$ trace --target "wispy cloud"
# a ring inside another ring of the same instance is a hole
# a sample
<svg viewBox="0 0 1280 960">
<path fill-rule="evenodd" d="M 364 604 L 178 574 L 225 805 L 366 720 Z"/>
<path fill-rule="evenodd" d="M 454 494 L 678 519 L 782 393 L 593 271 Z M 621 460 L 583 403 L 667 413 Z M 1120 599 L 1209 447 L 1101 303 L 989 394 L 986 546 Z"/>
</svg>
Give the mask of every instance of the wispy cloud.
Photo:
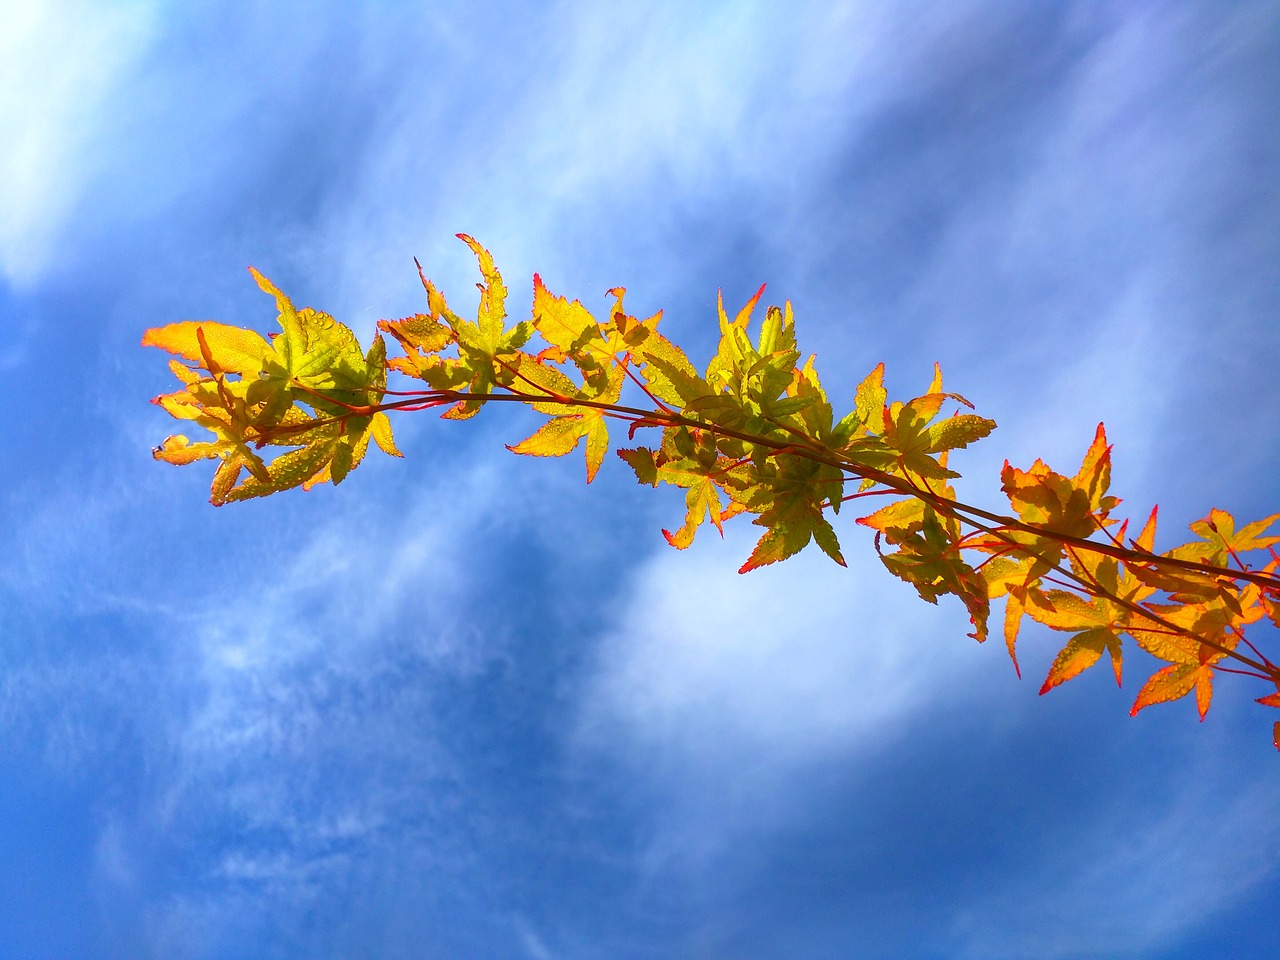
<svg viewBox="0 0 1280 960">
<path fill-rule="evenodd" d="M 432 674 L 461 675 L 476 671 L 496 651 L 468 620 L 467 607 L 476 588 L 459 577 L 468 545 L 494 497 L 499 475 L 482 467 L 462 477 L 441 478 L 406 504 L 352 504 L 261 566 L 239 595 L 210 595 L 196 600 L 187 612 L 174 612 L 175 623 L 192 639 L 187 692 L 193 707 L 175 745 L 183 788 L 203 793 L 209 782 L 230 778 L 228 796 L 242 795 L 238 815 L 282 825 L 296 818 L 296 778 L 318 775 L 321 754 L 339 766 L 391 760 L 404 777 L 431 776 L 444 759 L 432 744 L 431 719 L 437 706 Z M 362 831 L 362 815 L 346 809 L 340 780 L 316 822 L 296 825 L 320 838 L 349 838 Z M 388 814 L 374 808 L 388 798 L 365 785 L 346 799 L 372 802 L 370 825 Z"/>
<path fill-rule="evenodd" d="M 901 69 L 896 55 L 919 22 L 853 5 L 811 4 L 802 17 L 767 4 L 651 5 L 600 6 L 569 1 L 532 20 L 513 15 L 494 29 L 529 36 L 521 55 L 494 61 L 472 44 L 444 39 L 431 65 L 406 63 L 405 72 L 389 90 L 385 121 L 375 129 L 358 184 L 329 209 L 326 230 L 357 309 L 379 301 L 387 290 L 412 288 L 407 257 L 414 252 L 453 290 L 469 280 L 469 272 L 452 250 L 449 234 L 464 229 L 495 249 L 510 278 L 520 285 L 531 271 L 592 277 L 604 262 L 612 262 L 608 283 L 663 283 L 663 293 L 680 285 L 692 254 L 739 243 L 738 230 L 772 230 L 816 183 L 813 175 L 850 136 L 850 130 L 896 92 L 891 80 L 880 74 Z M 447 92 L 438 81 L 443 71 L 476 79 Z M 687 237 L 688 222 L 722 220 L 721 229 Z M 701 276 L 704 299 L 729 278 Z M 798 246 L 779 245 L 780 258 L 804 256 Z M 454 30 L 475 14 L 455 13 Z M 926 29 L 944 32 L 944 16 Z M 461 94 L 471 105 L 460 116 Z M 613 275 L 625 261 L 627 277 Z"/>
<path fill-rule="evenodd" d="M 1280 831 L 1270 813 L 1277 777 L 1237 793 L 1224 790 L 1218 781 L 1222 771 L 1205 770 L 1201 777 L 1182 779 L 1174 796 L 1160 804 L 1146 797 L 1099 816 L 1081 837 L 1067 837 L 1030 863 L 1012 865 L 1012 873 L 995 889 L 959 906 L 954 931 L 967 956 L 978 958 L 1023 958 L 1057 960 L 1073 957 L 1139 956 L 1170 947 L 1273 879 L 1280 846 Z"/>
<path fill-rule="evenodd" d="M 0 155 L 0 272 L 10 283 L 25 284 L 40 276 L 67 224 L 67 218 L 91 178 L 100 171 L 93 165 L 105 159 L 87 149 L 103 131 L 104 119 L 98 108 L 126 78 L 146 51 L 155 34 L 156 6 L 149 2 L 107 5 L 71 0 L 50 0 L 46 2 L 5 5 L 0 12 L 0 143 L 6 144 Z"/>
<path fill-rule="evenodd" d="M 583 494 L 580 467 L 511 460 L 494 440 L 509 412 L 440 442 L 430 415 L 398 428 L 411 463 L 366 468 L 342 488 L 215 512 L 145 456 L 155 422 L 107 413 L 117 433 L 106 443 L 89 388 L 28 429 L 30 469 L 5 493 L 0 743 L 52 779 L 92 784 L 90 881 L 106 913 L 128 917 L 157 958 L 283 953 L 417 953 L 545 957 L 588 955 L 602 930 L 637 957 L 727 941 L 773 909 L 802 943 L 829 945 L 883 928 L 868 911 L 851 920 L 843 889 L 913 889 L 935 855 L 957 874 L 978 863 L 988 888 L 942 891 L 882 952 L 931 930 L 977 957 L 1158 950 L 1259 888 L 1277 844 L 1240 769 L 1203 768 L 1189 779 L 1138 758 L 1096 790 L 1100 813 L 1071 807 L 1090 748 L 1029 774 L 1044 729 L 1079 721 L 1090 680 L 1023 715 L 1036 679 L 1016 686 L 999 641 L 976 648 L 958 603 L 929 607 L 878 565 L 863 533 L 843 521 L 848 571 L 814 552 L 745 577 L 733 573 L 759 531 L 741 519 L 683 554 L 666 550 L 643 518 L 678 509 L 679 497 L 635 489 L 619 464 Z M 94 6 L 67 0 L 0 13 L 0 141 L 21 145 L 0 159 L 0 277 L 86 347 L 85 377 L 115 377 L 127 362 L 93 353 L 103 313 L 82 292 L 111 299 L 120 330 L 159 283 L 220 285 L 224 262 L 256 262 L 300 297 L 370 332 L 374 319 L 420 309 L 413 254 L 467 313 L 475 266 L 450 234 L 465 229 L 493 248 L 523 312 L 532 270 L 586 303 L 614 282 L 668 311 L 673 337 L 705 346 L 717 285 L 802 298 L 801 333 L 835 398 L 882 358 L 898 395 L 925 384 L 932 359 L 1004 429 L 960 465 L 989 493 L 1002 457 L 1074 467 L 1097 419 L 1109 422 L 1131 503 L 1167 461 L 1168 426 L 1250 382 L 1249 410 L 1221 428 L 1240 447 L 1274 405 L 1265 365 L 1274 200 L 1259 187 L 1269 148 L 1260 120 L 1273 99 L 1264 4 L 1196 21 L 1193 6 L 1011 8 L 997 4 L 590 4 L 319 9 L 283 2 L 244 13 L 215 4 Z M 977 807 L 1009 810 L 998 850 L 975 854 L 968 831 L 996 822 L 961 816 L 935 778 L 942 765 Z M 1021 776 L 1046 810 L 1019 811 L 1000 788 Z M 1127 791 L 1154 778 L 1163 801 L 1126 812 Z M 1169 481 L 1204 490 L 1214 459 Z M 0 348 L 0 365 L 23 371 L 29 350 Z M 700 881 L 676 892 L 653 890 L 684 870 Z M 70 285 L 54 291 L 53 249 Z M 686 900 L 659 924 L 644 914 Z"/>
<path fill-rule="evenodd" d="M 621 767 L 660 795 L 670 811 L 649 855 L 655 864 L 672 859 L 701 862 L 744 831 L 753 833 L 787 821 L 790 806 L 807 802 L 794 788 L 819 763 L 854 764 L 879 755 L 909 733 L 920 711 L 950 699 L 949 691 L 982 687 L 972 672 L 980 663 L 964 634 L 967 623 L 959 605 L 925 606 L 907 586 L 896 583 L 867 550 L 865 531 L 845 527 L 850 569 L 839 568 L 814 550 L 779 565 L 739 576 L 735 571 L 759 529 L 745 524 L 726 531 L 726 542 L 699 542 L 686 553 L 663 552 L 645 563 L 635 575 L 629 599 L 602 638 L 596 671 L 585 691 L 579 745 L 623 759 Z"/>
<path fill-rule="evenodd" d="M 82 605 L 82 622 L 125 621 L 123 636 L 100 636 L 82 626 L 66 639 L 49 631 L 7 638 L 0 699 L 7 748 L 39 750 L 48 770 L 76 783 L 108 764 L 113 753 L 127 752 L 145 771 L 124 808 L 104 800 L 94 879 L 105 901 L 147 904 L 156 955 L 202 956 L 228 932 L 270 923 L 273 909 L 292 911 L 347 885 L 353 873 L 388 857 L 456 860 L 467 856 L 453 820 L 466 779 L 438 725 L 452 708 L 450 692 L 505 653 L 501 633 L 485 633 L 473 611 L 483 586 L 463 575 L 487 554 L 476 540 L 500 498 L 515 508 L 522 498 L 500 492 L 511 478 L 483 465 L 404 487 L 406 499 L 363 501 L 347 487 L 342 507 L 325 520 L 309 513 L 304 499 L 292 534 L 287 518 L 245 552 L 233 542 L 209 543 L 169 567 L 172 580 L 164 595 L 133 596 L 122 580 Z M 9 587 L 33 586 L 52 596 L 67 588 L 55 574 L 94 546 L 75 537 L 46 546 L 50 557 Z M 129 513 L 89 498 L 83 505 L 124 553 L 138 547 L 118 540 Z M 155 851 L 183 847 L 184 879 L 176 887 L 156 888 Z M 38 517 L 17 533 L 38 539 L 48 517 Z"/>
</svg>

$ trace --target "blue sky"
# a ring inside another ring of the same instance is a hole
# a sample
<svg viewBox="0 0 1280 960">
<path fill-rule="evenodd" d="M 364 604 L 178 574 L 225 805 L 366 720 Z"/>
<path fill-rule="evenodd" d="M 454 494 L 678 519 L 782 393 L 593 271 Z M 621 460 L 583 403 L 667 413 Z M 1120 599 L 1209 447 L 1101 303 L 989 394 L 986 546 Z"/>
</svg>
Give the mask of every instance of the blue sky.
<svg viewBox="0 0 1280 960">
<path fill-rule="evenodd" d="M 274 312 L 244 270 L 252 263 L 296 298 L 348 321 L 367 342 L 376 320 L 421 309 L 414 255 L 461 309 L 470 305 L 475 263 L 453 234 L 467 231 L 491 249 L 520 306 L 536 269 L 552 289 L 601 307 L 619 283 L 639 316 L 665 308 L 664 330 L 703 359 L 713 347 L 715 291 L 740 304 L 764 281 L 769 302 L 793 300 L 800 337 L 836 398 L 883 359 L 893 395 L 912 396 L 928 384 L 932 362 L 1001 429 L 957 460 L 967 497 L 995 507 L 1002 460 L 1074 468 L 1100 420 L 1115 443 L 1114 489 L 1138 517 L 1159 501 L 1166 547 L 1213 505 L 1253 520 L 1278 509 L 1275 357 L 1280 347 L 1280 7 L 1275 3 L 332 3 L 64 2 L 0 7 L 0 409 L 7 429 L 0 494 L 0 957 L 319 958 L 1181 958 L 1273 956 L 1279 931 L 1280 767 L 1257 689 L 1225 678 L 1205 724 L 1185 702 L 1126 716 L 1145 664 L 1135 653 L 1123 692 L 1099 670 L 1038 698 L 1055 638 L 1028 632 L 1018 682 L 999 642 L 977 647 L 959 605 L 927 606 L 879 567 L 868 537 L 842 518 L 847 571 L 814 552 L 742 578 L 734 572 L 753 542 L 749 528 L 672 552 L 657 531 L 680 516 L 680 495 L 637 488 L 616 460 L 586 489 L 580 460 L 532 461 L 505 452 L 530 421 L 496 409 L 463 426 L 407 414 L 396 422 L 405 462 L 371 458 L 345 485 L 214 510 L 206 470 L 153 463 L 149 452 L 174 426 L 146 400 L 170 387 L 162 355 L 137 346 L 145 327 L 201 317 L 271 329 Z"/>
</svg>

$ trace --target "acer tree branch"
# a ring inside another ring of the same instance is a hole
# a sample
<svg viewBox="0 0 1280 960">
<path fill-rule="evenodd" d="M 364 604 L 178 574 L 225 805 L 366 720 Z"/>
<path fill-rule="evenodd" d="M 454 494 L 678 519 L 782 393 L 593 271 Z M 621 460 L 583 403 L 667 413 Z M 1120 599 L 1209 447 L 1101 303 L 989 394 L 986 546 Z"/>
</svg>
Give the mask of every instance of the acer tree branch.
<svg viewBox="0 0 1280 960">
<path fill-rule="evenodd" d="M 366 352 L 348 327 L 311 308 L 300 309 L 256 270 L 253 278 L 275 300 L 281 332 L 270 336 L 220 323 L 185 321 L 146 331 L 142 343 L 168 350 L 180 388 L 152 401 L 175 417 L 208 429 L 214 439 L 197 442 L 171 435 L 153 454 L 170 463 L 217 460 L 210 498 L 217 505 L 331 481 L 338 485 L 362 461 L 371 442 L 398 457 L 388 413 L 444 408 L 445 420 L 467 420 L 488 403 L 520 403 L 547 418 L 532 435 L 508 449 L 529 456 L 562 456 L 584 445 L 589 483 L 609 449 L 609 423 L 626 422 L 628 441 L 645 428 L 660 433 L 659 445 L 616 449 L 643 485 L 666 483 L 686 491 L 685 524 L 664 536 L 676 548 L 688 548 L 699 528 L 749 513 L 764 532 L 741 571 L 784 560 L 811 543 L 844 565 L 837 536 L 826 516 L 848 501 L 874 493 L 894 499 L 857 522 L 873 530 L 881 563 L 930 602 L 949 594 L 964 603 L 978 641 L 986 639 L 991 602 L 1005 597 L 1004 636 L 1015 666 L 1017 633 L 1024 617 L 1070 636 L 1052 664 L 1041 693 L 1077 676 L 1107 654 L 1119 682 L 1124 643 L 1134 643 L 1164 664 L 1145 681 L 1130 712 L 1193 693 L 1202 720 L 1211 701 L 1215 671 L 1245 673 L 1276 688 L 1257 702 L 1280 708 L 1280 668 L 1245 633 L 1263 621 L 1280 627 L 1279 536 L 1268 533 L 1280 514 L 1238 527 L 1234 517 L 1218 508 L 1190 526 L 1197 539 L 1157 553 L 1155 509 L 1135 539 L 1111 514 L 1120 501 L 1109 493 L 1112 453 L 1101 424 L 1075 476 L 1060 474 L 1038 460 L 1026 471 L 1004 464 L 1000 485 L 1013 510 L 1009 516 L 958 501 L 949 454 L 985 437 L 996 427 L 958 394 L 944 392 L 939 367 L 927 392 L 908 401 L 889 401 L 880 364 L 857 386 L 853 409 L 837 418 L 810 357 L 801 364 L 790 303 L 768 309 L 753 338 L 748 329 L 764 287 L 731 320 L 719 303 L 720 347 L 702 372 L 657 328 L 661 314 L 642 320 L 625 313 L 623 288 L 614 288 L 608 318 L 598 321 L 581 303 L 552 295 L 535 274 L 530 319 L 508 323 L 505 286 L 488 252 L 470 237 L 459 235 L 477 257 L 483 282 L 476 321 L 459 318 L 419 267 L 429 312 L 379 323 L 380 332 Z M 426 390 L 387 390 L 389 372 L 424 381 Z M 651 408 L 621 403 L 626 384 L 639 389 Z M 384 332 L 400 346 L 401 355 L 388 359 Z M 545 344 L 537 353 L 523 349 L 535 335 Z"/>
</svg>

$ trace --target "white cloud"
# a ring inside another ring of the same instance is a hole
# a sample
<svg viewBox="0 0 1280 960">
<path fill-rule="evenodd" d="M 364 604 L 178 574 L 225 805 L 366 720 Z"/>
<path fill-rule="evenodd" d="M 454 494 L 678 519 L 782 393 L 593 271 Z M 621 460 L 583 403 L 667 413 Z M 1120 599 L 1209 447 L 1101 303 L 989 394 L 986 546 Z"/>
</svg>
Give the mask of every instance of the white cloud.
<svg viewBox="0 0 1280 960">
<path fill-rule="evenodd" d="M 427 41 L 440 50 L 439 59 L 416 69 L 410 62 L 388 99 L 354 191 L 332 204 L 326 229 L 357 310 L 384 302 L 387 290 L 412 289 L 409 257 L 416 253 L 446 290 L 463 289 L 471 274 L 450 235 L 464 229 L 492 248 L 517 289 L 532 271 L 589 270 L 601 250 L 586 238 L 643 234 L 652 259 L 634 265 L 628 275 L 660 277 L 679 267 L 690 238 L 673 236 L 672 222 L 694 210 L 710 216 L 738 190 L 779 218 L 799 198 L 827 185 L 815 174 L 846 141 L 851 127 L 901 91 L 911 70 L 909 33 L 944 34 L 951 20 L 935 13 L 924 26 L 905 11 L 892 15 L 863 4 L 814 4 L 799 10 L 766 4 L 596 4 L 569 1 L 532 22 L 510 21 L 530 38 L 515 57 L 490 62 L 443 21 L 431 23 Z M 486 81 L 444 86 L 440 76 L 470 76 L 481 68 Z M 798 245 L 782 245 L 784 255 L 803 257 Z M 463 282 L 451 283 L 449 267 L 462 271 Z"/>
<path fill-rule="evenodd" d="M 411 506 L 350 501 L 337 517 L 272 560 L 259 559 L 262 583 L 238 596 L 212 596 L 199 603 L 185 630 L 192 642 L 193 693 L 200 701 L 178 737 L 182 776 L 188 787 L 202 793 L 211 781 L 219 783 L 241 815 L 298 828 L 301 842 L 351 836 L 374 829 L 387 814 L 377 790 L 335 791 L 336 803 L 295 824 L 298 776 L 307 779 L 318 755 L 385 751 L 426 774 L 443 760 L 433 745 L 429 719 L 433 710 L 432 670 L 455 676 L 476 670 L 494 651 L 468 622 L 461 561 L 475 527 L 497 497 L 498 473 L 481 467 L 442 481 L 448 488 L 420 492 Z M 413 714 L 421 718 L 411 736 L 403 726 Z"/>
<path fill-rule="evenodd" d="M 976 649 L 962 605 L 945 598 L 936 608 L 923 603 L 908 586 L 893 579 L 869 552 L 861 529 L 844 534 L 848 570 L 834 565 L 814 548 L 778 565 L 740 576 L 735 571 L 760 529 L 737 520 L 722 543 L 707 534 L 686 553 L 660 553 L 637 571 L 629 603 L 614 619 L 601 644 L 597 669 L 585 691 L 578 740 L 582 748 L 621 758 L 644 790 L 655 790 L 671 808 L 649 854 L 650 861 L 695 861 L 714 853 L 741 830 L 757 831 L 788 820 L 787 806 L 806 802 L 794 787 L 813 763 L 875 756 L 908 733 L 925 708 L 955 700 L 948 686 L 972 695 L 986 686 L 977 671 L 992 677 L 1009 665 L 991 663 L 1003 650 Z"/>
<path fill-rule="evenodd" d="M 218 841 L 186 866 L 190 884 L 151 905 L 155 954 L 205 955 L 211 931 L 248 930 L 283 910 L 286 916 L 346 886 L 362 863 L 427 857 L 454 842 L 446 810 L 455 800 L 460 769 L 439 738 L 440 687 L 500 655 L 500 639 L 485 636 L 468 620 L 462 557 L 482 555 L 472 541 L 504 478 L 482 467 L 419 491 L 409 503 L 349 499 L 333 520 L 265 556 L 255 548 L 256 585 L 238 576 L 219 578 L 219 593 L 194 600 L 188 613 L 171 612 L 167 629 L 182 637 L 183 651 L 168 671 L 168 730 L 157 731 L 157 761 L 148 824 L 165 845 L 214 831 Z M 183 933 L 186 917 L 198 921 L 194 937 Z"/>
<path fill-rule="evenodd" d="M 538 935 L 525 917 L 517 915 L 512 918 L 512 922 L 522 947 L 527 955 L 534 960 L 553 960 L 553 955 L 544 942 Z"/>
<path fill-rule="evenodd" d="M 1114 492 L 1126 501 L 1116 515 L 1143 522 L 1161 478 L 1149 476 L 1148 461 L 1158 450 L 1169 412 L 1179 406 L 1178 394 L 1188 386 L 1179 376 L 1189 358 L 1183 343 L 1163 326 L 1159 283 L 1138 274 L 1111 297 L 1097 322 L 1073 331 L 1070 348 L 1056 351 L 1048 342 L 1030 350 L 1015 341 L 1003 345 L 991 364 L 1041 371 L 1037 378 L 1014 372 L 1004 381 L 997 376 L 976 385 L 991 397 L 979 411 L 1001 421 L 996 435 L 962 454 L 954 463 L 967 476 L 962 493 L 980 504 L 1008 514 L 1009 504 L 999 491 L 999 470 L 1004 459 L 1024 470 L 1038 457 L 1063 474 L 1075 474 L 1099 422 L 1103 422 L 1112 450 Z M 966 385 L 952 381 L 951 386 L 965 393 Z"/>
<path fill-rule="evenodd" d="M 439 740 L 440 691 L 504 655 L 502 636 L 486 635 L 469 612 L 483 586 L 467 574 L 487 561 L 477 530 L 492 519 L 496 502 L 518 511 L 524 500 L 509 475 L 480 463 L 407 490 L 407 497 L 362 497 L 353 489 L 315 491 L 292 511 L 286 495 L 242 551 L 236 539 L 201 545 L 159 593 L 146 573 L 137 576 L 136 597 L 119 578 L 85 601 L 64 577 L 93 582 L 111 555 L 98 542 L 114 542 L 117 553 L 142 546 L 121 535 L 152 490 L 122 489 L 86 499 L 74 513 L 80 534 L 66 533 L 42 510 L 15 531 L 16 541 L 44 542 L 44 551 L 14 571 L 5 590 L 43 593 L 47 602 L 103 622 L 121 614 L 124 630 L 10 638 L 8 664 L 0 679 L 0 715 L 6 743 L 34 742 L 50 772 L 76 782 L 118 750 L 142 756 L 147 772 L 134 807 L 121 812 L 104 802 L 106 821 L 95 846 L 95 878 L 105 896 L 148 897 L 147 850 L 186 846 L 214 833 L 215 843 L 185 857 L 185 884 L 149 905 L 158 944 L 175 936 L 190 955 L 202 955 L 198 939 L 178 936 L 186 917 L 237 918 L 247 923 L 274 904 L 298 905 L 344 881 L 353 862 L 434 849 L 454 842 L 443 807 L 455 802 L 460 767 Z M 335 512 L 320 524 L 308 507 L 330 495 Z M 247 529 L 223 511 L 226 531 Z"/>
<path fill-rule="evenodd" d="M 1063 836 L 1047 857 L 1031 865 L 1011 863 L 1012 871 L 998 888 L 970 901 L 959 911 L 954 930 L 969 957 L 1038 960 L 1138 955 L 1172 945 L 1272 877 L 1280 850 L 1280 831 L 1270 814 L 1277 784 L 1275 776 L 1237 796 L 1224 796 L 1220 772 L 1205 769 L 1178 782 L 1178 795 L 1167 805 L 1131 803 L 1087 821 L 1073 821 L 1088 832 L 1081 836 Z"/>
<path fill-rule="evenodd" d="M 0 5 L 0 144 L 0 272 L 14 284 L 30 283 L 46 266 L 66 225 L 65 221 L 92 174 L 94 161 L 87 150 L 104 119 L 99 109 L 146 49 L 151 38 L 154 16 L 152 3 L 103 4 L 80 0 L 46 0 Z"/>
<path fill-rule="evenodd" d="M 130 852 L 127 833 L 119 821 L 111 819 L 99 831 L 94 847 L 94 868 L 99 881 L 116 889 L 132 890 L 137 884 L 137 871 Z"/>
<path fill-rule="evenodd" d="M 989 172 L 972 193 L 956 205 L 900 308 L 907 319 L 919 318 L 938 352 L 958 359 L 945 364 L 949 386 L 978 401 L 981 412 L 1001 422 L 996 437 L 963 454 L 961 471 L 986 478 L 974 495 L 996 505 L 995 474 L 1004 458 L 1023 468 L 1038 456 L 1060 471 L 1072 473 L 1100 420 L 1115 448 L 1117 491 L 1142 519 L 1154 496 L 1167 497 L 1171 477 L 1151 474 L 1152 460 L 1163 470 L 1191 412 L 1203 405 L 1204 378 L 1191 362 L 1219 348 L 1219 305 L 1199 301 L 1195 282 L 1206 255 L 1197 245 L 1195 218 L 1214 205 L 1204 199 L 1212 170 L 1233 167 L 1240 140 L 1233 129 L 1237 107 L 1186 86 L 1186 18 L 1135 13 L 1103 28 L 1084 15 L 1066 36 L 1081 49 L 1037 103 L 1037 112 L 1010 143 L 1020 153 Z"/>
</svg>

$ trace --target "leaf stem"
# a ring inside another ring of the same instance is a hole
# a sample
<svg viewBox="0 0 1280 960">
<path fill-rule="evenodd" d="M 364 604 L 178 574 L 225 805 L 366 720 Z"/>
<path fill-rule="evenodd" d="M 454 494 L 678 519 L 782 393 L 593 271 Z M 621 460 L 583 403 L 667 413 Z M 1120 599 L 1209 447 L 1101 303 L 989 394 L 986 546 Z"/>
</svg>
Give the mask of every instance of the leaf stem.
<svg viewBox="0 0 1280 960">
<path fill-rule="evenodd" d="M 795 439 L 782 441 L 735 429 L 675 411 L 653 398 L 660 409 L 646 410 L 614 402 L 568 397 L 548 393 L 530 394 L 508 387 L 502 393 L 445 389 L 422 391 L 386 391 L 403 399 L 358 407 L 331 398 L 300 384 L 306 392 L 345 407 L 351 412 L 298 425 L 302 430 L 380 411 L 419 409 L 464 401 L 555 404 L 596 409 L 637 426 L 666 428 L 682 426 L 768 448 L 776 455 L 795 455 L 881 485 L 884 490 L 864 491 L 841 499 L 846 500 L 868 495 L 897 493 L 923 501 L 936 510 L 1008 545 L 1010 553 L 1035 556 L 1085 594 L 1109 601 L 1172 634 L 1200 643 L 1257 671 L 1262 677 L 1280 683 L 1280 669 L 1264 657 L 1259 661 L 1172 622 L 1141 605 L 1107 591 L 1091 577 L 1085 578 L 1012 538 L 1012 533 L 1023 533 L 1057 542 L 1073 557 L 1075 549 L 1104 555 L 1128 564 L 1170 566 L 1212 576 L 1249 581 L 1270 590 L 1280 590 L 1280 577 L 1246 570 L 1237 571 L 1208 564 L 1162 556 L 1112 543 L 1095 541 L 1036 526 L 941 495 L 930 488 L 843 455 L 788 424 L 769 420 Z M 547 390 L 521 376 L 541 391 Z"/>
</svg>

